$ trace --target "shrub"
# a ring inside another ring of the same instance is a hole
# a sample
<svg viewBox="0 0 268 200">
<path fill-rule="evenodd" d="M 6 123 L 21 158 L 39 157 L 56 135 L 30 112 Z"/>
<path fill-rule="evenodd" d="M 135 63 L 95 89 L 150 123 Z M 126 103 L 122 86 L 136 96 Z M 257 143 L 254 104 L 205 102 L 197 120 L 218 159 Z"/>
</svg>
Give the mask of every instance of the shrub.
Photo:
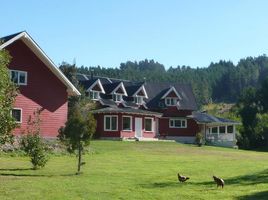
<svg viewBox="0 0 268 200">
<path fill-rule="evenodd" d="M 48 160 L 47 154 L 45 153 L 46 149 L 46 146 L 39 134 L 32 134 L 34 135 L 29 134 L 24 136 L 23 135 L 21 142 L 22 148 L 31 159 L 31 162 L 33 166 L 33 169 L 37 169 L 45 166 Z"/>
<path fill-rule="evenodd" d="M 203 142 L 203 137 L 202 132 L 201 134 L 200 132 L 196 134 L 196 138 L 195 141 L 198 146 L 202 146 Z"/>
<path fill-rule="evenodd" d="M 37 169 L 43 167 L 44 167 L 48 160 L 48 158 L 46 152 L 47 146 L 40 135 L 40 114 L 41 110 L 38 110 L 34 112 L 33 118 L 32 120 L 31 115 L 28 120 L 26 132 L 22 133 L 24 134 L 21 139 L 21 144 L 22 148 L 25 152 L 31 159 L 31 163 L 33 164 L 33 169 Z"/>
</svg>

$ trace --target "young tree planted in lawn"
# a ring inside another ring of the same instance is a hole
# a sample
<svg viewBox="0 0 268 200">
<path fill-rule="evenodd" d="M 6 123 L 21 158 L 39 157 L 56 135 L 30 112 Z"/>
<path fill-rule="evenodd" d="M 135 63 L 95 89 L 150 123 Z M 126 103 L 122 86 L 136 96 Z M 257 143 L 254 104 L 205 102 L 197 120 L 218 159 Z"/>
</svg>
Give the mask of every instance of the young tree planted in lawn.
<svg viewBox="0 0 268 200">
<path fill-rule="evenodd" d="M 68 121 L 66 123 L 64 128 L 62 127 L 59 131 L 59 136 L 60 140 L 64 142 L 67 146 L 67 150 L 71 153 L 77 153 L 78 159 L 78 163 L 77 174 L 81 173 L 80 172 L 81 166 L 85 163 L 83 162 L 82 161 L 82 154 L 85 149 L 86 146 L 89 146 L 91 138 L 95 132 L 96 128 L 96 122 L 92 113 L 89 112 L 90 108 L 88 107 L 88 103 L 82 102 L 81 101 L 76 103 L 76 105 L 71 108 Z"/>
<path fill-rule="evenodd" d="M 0 143 L 10 142 L 12 138 L 11 132 L 17 125 L 17 124 L 11 115 L 12 106 L 15 100 L 16 94 L 17 96 L 16 88 L 15 84 L 11 81 L 9 74 L 8 68 L 7 67 L 11 58 L 8 53 L 8 52 L 4 50 L 0 50 Z"/>
<path fill-rule="evenodd" d="M 33 164 L 33 169 L 37 169 L 43 167 L 44 167 L 48 160 L 48 158 L 46 152 L 47 147 L 43 140 L 43 139 L 40 135 L 40 122 L 41 122 L 40 118 L 40 114 L 41 110 L 39 109 L 33 113 L 33 119 L 30 115 L 28 121 L 28 126 L 26 130 L 27 131 L 23 133 L 25 134 L 21 139 L 21 144 L 22 148 L 31 159 L 31 163 Z"/>
</svg>

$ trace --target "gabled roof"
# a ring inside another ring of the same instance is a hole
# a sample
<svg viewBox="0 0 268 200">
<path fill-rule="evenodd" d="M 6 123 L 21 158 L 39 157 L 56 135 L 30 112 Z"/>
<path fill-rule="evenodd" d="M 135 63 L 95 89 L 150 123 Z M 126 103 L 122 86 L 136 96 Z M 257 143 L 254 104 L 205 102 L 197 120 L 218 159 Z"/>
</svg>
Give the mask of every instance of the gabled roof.
<svg viewBox="0 0 268 200">
<path fill-rule="evenodd" d="M 181 98 L 177 91 L 174 87 L 175 86 L 171 86 L 167 92 L 166 90 L 166 93 L 160 98 L 163 99 L 165 98 L 173 91 L 180 100 Z"/>
<path fill-rule="evenodd" d="M 123 92 L 124 95 L 127 96 L 127 93 L 125 88 L 123 82 L 115 82 L 113 83 L 108 83 L 103 85 L 104 91 L 105 89 L 106 94 L 112 94 L 116 93 L 116 91 L 120 88 L 122 88 Z"/>
<path fill-rule="evenodd" d="M 161 104 L 162 99 L 161 99 L 170 89 L 170 87 L 171 83 L 155 83 L 151 82 L 145 84 L 145 88 L 147 92 L 149 98 L 146 100 L 146 104 L 149 109 L 158 109 L 162 108 L 160 104 Z M 172 84 L 172 85 L 180 95 L 181 99 L 178 104 L 180 104 L 178 108 L 182 110 L 197 110 L 197 106 L 194 95 L 193 94 L 191 86 L 187 84 L 173 83 Z"/>
<path fill-rule="evenodd" d="M 92 91 L 93 87 L 94 88 L 97 84 L 101 90 L 101 93 L 105 93 L 104 89 L 99 79 L 89 79 L 91 80 L 81 81 L 80 83 L 86 90 L 87 91 Z"/>
<path fill-rule="evenodd" d="M 192 115 L 186 116 L 193 119 L 199 123 L 204 123 L 208 124 L 206 123 L 221 124 L 239 124 L 241 123 L 231 120 L 227 119 L 214 116 L 210 115 L 206 113 L 197 112 L 193 112 Z"/>
<path fill-rule="evenodd" d="M 132 96 L 137 96 L 137 94 L 141 91 L 143 91 L 145 99 L 146 98 L 148 98 L 148 96 L 145 88 L 143 84 Z"/>
<path fill-rule="evenodd" d="M 69 95 L 80 95 L 80 93 L 75 87 L 65 76 L 53 62 L 45 53 L 26 31 L 25 31 L 14 34 L 1 38 L 0 39 L 0 40 L 4 42 L 0 45 L 0 49 L 4 49 L 5 48 L 16 41 L 19 40 L 23 41 L 35 54 L 50 70 L 67 88 L 67 91 Z"/>
</svg>

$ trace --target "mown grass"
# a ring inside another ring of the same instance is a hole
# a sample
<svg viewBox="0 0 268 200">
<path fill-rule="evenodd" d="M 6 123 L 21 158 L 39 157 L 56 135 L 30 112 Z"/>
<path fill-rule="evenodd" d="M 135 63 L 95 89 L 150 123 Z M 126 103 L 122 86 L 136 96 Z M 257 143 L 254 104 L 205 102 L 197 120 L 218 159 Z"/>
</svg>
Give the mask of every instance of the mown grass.
<svg viewBox="0 0 268 200">
<path fill-rule="evenodd" d="M 31 170 L 31 166 L 27 157 L 13 157 L 6 155 L 1 155 L 0 160 L 0 199 L 106 199 L 143 199 L 147 200 L 154 199 L 233 199 L 243 200 L 258 199 L 268 199 L 268 153 L 262 152 L 244 151 L 224 148 L 210 147 L 198 147 L 190 145 L 185 145 L 173 142 L 130 142 L 108 141 L 92 141 L 92 153 L 85 155 L 86 165 L 82 167 L 83 174 L 76 176 L 76 157 L 72 156 L 60 156 L 52 155 L 46 167 L 40 170 Z M 226 185 L 224 189 L 217 188 L 212 179 L 212 175 L 216 175 L 224 178 Z M 185 175 L 190 176 L 190 180 L 184 184 L 177 182 L 177 172 Z"/>
</svg>

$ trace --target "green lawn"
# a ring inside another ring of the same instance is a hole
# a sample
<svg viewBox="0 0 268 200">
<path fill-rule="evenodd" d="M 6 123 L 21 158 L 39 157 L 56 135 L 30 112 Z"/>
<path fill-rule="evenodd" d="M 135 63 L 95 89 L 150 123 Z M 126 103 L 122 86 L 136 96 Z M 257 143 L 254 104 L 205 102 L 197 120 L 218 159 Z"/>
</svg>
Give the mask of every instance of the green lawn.
<svg viewBox="0 0 268 200">
<path fill-rule="evenodd" d="M 74 175 L 76 170 L 76 157 L 72 156 L 52 156 L 44 169 L 34 171 L 30 169 L 31 166 L 26 157 L 13 157 L 6 155 L 1 155 L 0 160 L 0 199 L 54 199 L 103 199 L 107 200 L 112 199 L 142 199 L 146 200 L 163 199 L 167 200 L 176 199 L 189 199 L 193 200 L 202 199 L 237 199 L 241 200 L 258 199 L 268 199 L 268 153 L 247 151 L 213 147 L 197 147 L 190 145 L 185 145 L 173 142 L 130 142 L 108 141 L 92 141 L 92 153 L 85 156 L 86 165 L 82 167 L 83 174 L 78 176 Z M 212 175 L 216 175 L 224 178 L 226 185 L 224 189 L 217 188 L 212 179 Z M 187 183 L 178 183 L 177 178 L 177 172 L 191 177 Z"/>
</svg>

